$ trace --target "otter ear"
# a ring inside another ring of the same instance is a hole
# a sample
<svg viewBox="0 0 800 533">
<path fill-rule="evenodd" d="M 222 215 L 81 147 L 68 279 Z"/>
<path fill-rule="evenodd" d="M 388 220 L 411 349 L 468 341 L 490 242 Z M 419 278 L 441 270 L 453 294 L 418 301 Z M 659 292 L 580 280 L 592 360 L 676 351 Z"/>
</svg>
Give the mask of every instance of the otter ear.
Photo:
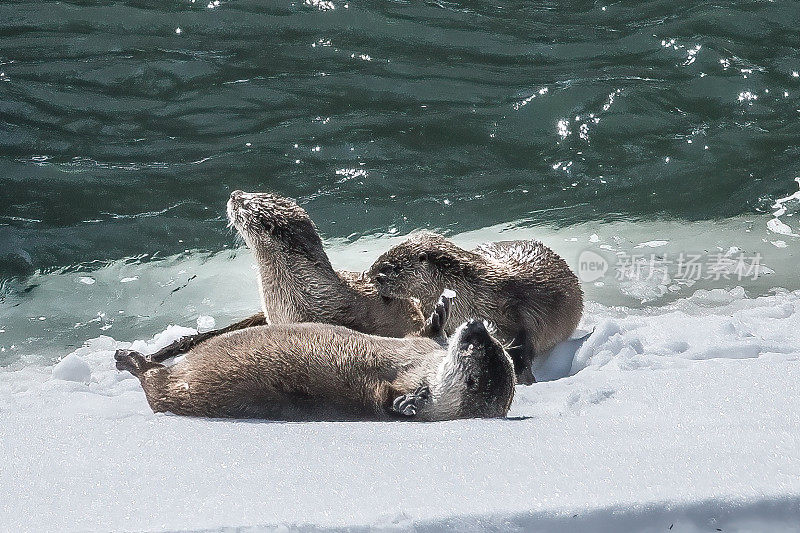
<svg viewBox="0 0 800 533">
<path fill-rule="evenodd" d="M 424 252 L 421 252 L 418 256 L 419 263 L 420 262 L 424 262 L 428 260 L 428 254 Z"/>
</svg>

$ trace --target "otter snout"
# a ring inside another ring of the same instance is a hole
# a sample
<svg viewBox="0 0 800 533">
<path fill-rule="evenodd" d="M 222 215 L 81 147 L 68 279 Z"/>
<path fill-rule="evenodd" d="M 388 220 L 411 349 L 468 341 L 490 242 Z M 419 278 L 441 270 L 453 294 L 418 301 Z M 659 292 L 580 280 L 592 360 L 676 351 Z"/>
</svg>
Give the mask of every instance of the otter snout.
<svg viewBox="0 0 800 533">
<path fill-rule="evenodd" d="M 252 212 L 254 207 L 254 203 L 258 201 L 259 193 L 248 193 L 241 190 L 234 190 L 230 195 L 227 205 L 227 215 L 230 223 L 235 226 L 242 225 L 245 220 L 252 217 Z"/>
<path fill-rule="evenodd" d="M 458 341 L 462 346 L 473 345 L 483 345 L 490 341 L 491 335 L 486 326 L 484 321 L 476 319 L 470 319 L 462 325 L 458 334 Z"/>
<path fill-rule="evenodd" d="M 238 190 L 234 190 L 231 194 L 228 203 L 229 210 L 231 208 L 238 209 L 244 207 L 244 203 L 245 199 L 248 195 L 244 191 Z"/>
<path fill-rule="evenodd" d="M 384 297 L 388 298 L 402 296 L 395 293 L 395 284 L 397 276 L 397 269 L 391 262 L 381 262 L 372 267 L 369 273 L 370 276 L 375 283 L 379 294 Z"/>
<path fill-rule="evenodd" d="M 445 361 L 440 372 L 443 380 L 455 388 L 461 387 L 463 396 L 460 403 L 464 416 L 505 416 L 513 399 L 515 380 L 513 363 L 501 343 L 494 338 L 483 320 L 471 319 L 461 325 L 453 335 L 448 353 L 450 359 Z"/>
<path fill-rule="evenodd" d="M 374 275 L 375 281 L 381 284 L 388 282 L 395 274 L 395 269 L 393 265 L 389 263 L 381 263 L 376 270 L 376 274 Z"/>
<path fill-rule="evenodd" d="M 488 331 L 483 320 L 471 319 L 464 324 L 464 333 L 468 335 L 471 334 L 481 335 L 484 334 L 488 334 Z"/>
<path fill-rule="evenodd" d="M 240 190 L 234 190 L 231 194 L 226 207 L 227 217 L 231 225 L 236 225 L 239 220 L 239 210 L 244 207 L 244 197 L 246 193 Z"/>
</svg>

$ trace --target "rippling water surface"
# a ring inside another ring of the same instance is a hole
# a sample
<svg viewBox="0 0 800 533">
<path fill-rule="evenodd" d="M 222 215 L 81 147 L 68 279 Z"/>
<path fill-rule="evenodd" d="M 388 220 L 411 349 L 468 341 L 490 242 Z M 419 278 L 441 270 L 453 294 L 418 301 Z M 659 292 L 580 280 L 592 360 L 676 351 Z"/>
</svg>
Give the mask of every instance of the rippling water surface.
<svg viewBox="0 0 800 533">
<path fill-rule="evenodd" d="M 224 203 L 231 189 L 272 190 L 298 198 L 328 238 L 348 239 L 432 227 L 453 234 L 505 223 L 566 228 L 580 223 L 663 220 L 710 221 L 728 217 L 769 217 L 775 201 L 795 193 L 800 172 L 800 12 L 797 1 L 627 1 L 611 3 L 581 1 L 213 0 L 98 2 L 4 1 L 0 6 L 0 281 L 0 298 L 7 298 L 5 313 L 36 295 L 36 283 L 25 281 L 31 273 L 86 271 L 114 260 L 130 262 L 192 250 L 218 251 L 234 244 L 224 222 Z M 782 221 L 795 233 L 797 203 L 786 202 Z M 119 290 L 109 288 L 101 298 L 110 301 Z"/>
</svg>

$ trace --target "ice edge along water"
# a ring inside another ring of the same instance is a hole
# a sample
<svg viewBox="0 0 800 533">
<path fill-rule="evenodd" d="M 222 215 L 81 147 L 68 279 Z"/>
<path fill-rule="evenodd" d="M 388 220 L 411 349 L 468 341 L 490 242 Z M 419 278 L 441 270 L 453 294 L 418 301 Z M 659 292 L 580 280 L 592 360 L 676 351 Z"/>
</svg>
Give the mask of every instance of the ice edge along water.
<svg viewBox="0 0 800 533">
<path fill-rule="evenodd" d="M 0 438 L 5 452 L 0 474 L 0 523 L 11 530 L 196 530 L 246 526 L 258 531 L 280 526 L 303 529 L 354 528 L 437 530 L 515 529 L 548 531 L 615 530 L 731 531 L 798 530 L 800 518 L 800 291 L 777 290 L 771 295 L 750 299 L 742 288 L 701 292 L 659 308 L 634 309 L 589 303 L 582 329 L 594 331 L 585 342 L 567 341 L 537 367 L 538 385 L 519 388 L 507 420 L 466 420 L 443 423 L 285 423 L 195 419 L 151 413 L 137 380 L 113 369 L 112 352 L 122 346 L 149 352 L 192 330 L 173 326 L 148 341 L 119 342 L 107 336 L 93 339 L 54 366 L 30 365 L 0 373 Z"/>
<path fill-rule="evenodd" d="M 38 274 L 20 283 L 10 282 L 0 290 L 0 364 L 55 362 L 65 354 L 65 346 L 80 346 L 85 339 L 105 335 L 127 340 L 149 336 L 172 323 L 191 324 L 211 316 L 221 325 L 251 315 L 259 306 L 252 255 L 245 247 L 227 252 L 212 254 L 194 252 L 146 262 L 120 260 L 93 270 L 70 270 Z M 750 295 L 768 294 L 773 286 L 800 289 L 796 266 L 796 236 L 786 236 L 779 240 L 766 227 L 767 217 L 758 216 L 688 224 L 675 221 L 597 224 L 585 224 L 561 230 L 524 223 L 504 224 L 452 236 L 454 241 L 467 249 L 488 241 L 538 238 L 551 247 L 579 273 L 584 253 L 603 262 L 606 267 L 600 278 L 582 279 L 587 300 L 630 307 L 657 306 L 689 296 L 696 290 L 743 285 Z M 325 246 L 336 268 L 361 271 L 369 267 L 375 257 L 407 236 L 372 235 L 354 240 L 328 239 Z M 718 256 L 728 261 L 744 256 L 749 264 L 759 257 L 758 279 L 732 274 L 716 279 L 676 280 L 680 254 L 701 253 L 705 276 Z M 670 273 L 649 267 L 651 259 L 671 268 Z M 639 279 L 628 279 L 629 274 L 639 272 Z"/>
</svg>

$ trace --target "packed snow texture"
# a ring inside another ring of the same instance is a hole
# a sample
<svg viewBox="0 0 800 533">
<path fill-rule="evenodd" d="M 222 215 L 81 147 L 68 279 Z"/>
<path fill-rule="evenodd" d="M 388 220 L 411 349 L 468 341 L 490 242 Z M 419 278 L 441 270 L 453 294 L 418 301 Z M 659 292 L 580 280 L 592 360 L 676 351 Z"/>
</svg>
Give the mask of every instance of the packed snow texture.
<svg viewBox="0 0 800 533">
<path fill-rule="evenodd" d="M 90 383 L 92 374 L 90 365 L 76 353 L 70 353 L 60 361 L 53 367 L 53 378 L 68 381 Z"/>
<path fill-rule="evenodd" d="M 703 291 L 660 308 L 633 309 L 589 304 L 581 328 L 592 332 L 587 339 L 564 342 L 536 368 L 539 384 L 518 387 L 509 418 L 431 423 L 287 423 L 198 419 L 151 413 L 137 379 L 114 369 L 112 351 L 123 346 L 149 353 L 192 330 L 173 326 L 148 341 L 120 342 L 106 336 L 93 339 L 53 367 L 17 365 L 0 372 L 0 441 L 4 453 L 0 474 L 0 529 L 11 531 L 89 531 L 216 530 L 239 527 L 244 531 L 343 528 L 393 530 L 662 531 L 797 531 L 800 526 L 800 293 L 779 290 L 768 296 L 748 298 L 742 289 Z"/>
</svg>

